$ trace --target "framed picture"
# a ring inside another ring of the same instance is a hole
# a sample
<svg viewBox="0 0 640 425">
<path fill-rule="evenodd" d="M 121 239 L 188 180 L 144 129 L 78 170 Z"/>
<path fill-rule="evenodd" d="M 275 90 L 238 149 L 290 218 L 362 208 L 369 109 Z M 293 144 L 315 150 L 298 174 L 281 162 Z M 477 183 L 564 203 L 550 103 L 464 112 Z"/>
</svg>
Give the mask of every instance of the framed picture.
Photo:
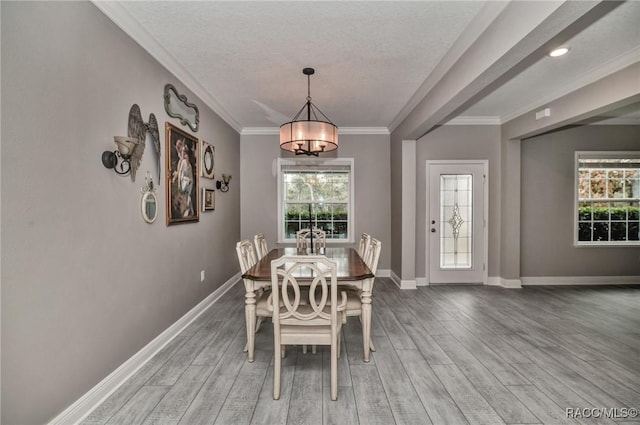
<svg viewBox="0 0 640 425">
<path fill-rule="evenodd" d="M 201 154 L 201 164 L 202 176 L 207 178 L 214 179 L 214 164 L 215 148 L 210 144 L 203 140 L 202 139 Z"/>
<path fill-rule="evenodd" d="M 202 201 L 202 210 L 203 212 L 215 210 L 215 190 L 211 189 L 203 188 L 201 197 Z"/>
<path fill-rule="evenodd" d="M 166 144 L 167 208 L 167 225 L 199 221 L 199 174 L 198 170 L 199 146 L 198 139 L 167 122 L 165 126 L 166 134 Z"/>
</svg>

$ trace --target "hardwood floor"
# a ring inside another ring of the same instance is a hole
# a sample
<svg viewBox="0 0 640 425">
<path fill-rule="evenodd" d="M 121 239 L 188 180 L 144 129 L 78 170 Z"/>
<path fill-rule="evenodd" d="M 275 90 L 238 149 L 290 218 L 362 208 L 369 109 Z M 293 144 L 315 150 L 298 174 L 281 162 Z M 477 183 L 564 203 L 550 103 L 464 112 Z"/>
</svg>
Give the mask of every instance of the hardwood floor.
<svg viewBox="0 0 640 425">
<path fill-rule="evenodd" d="M 245 361 L 244 289 L 240 282 L 177 337 L 85 419 L 82 424 L 211 424 L 222 425 L 261 424 L 363 424 L 604 424 L 639 425 L 640 419 L 622 408 L 640 408 L 640 286 L 596 287 L 529 287 L 517 290 L 482 286 L 432 286 L 402 292 L 390 279 L 378 278 L 374 292 L 372 335 L 376 349 L 369 364 L 363 362 L 360 323 L 351 317 L 343 330 L 342 354 L 339 363 L 338 401 L 329 400 L 329 352 L 318 346 L 318 354 L 304 353 L 297 347 L 290 347 L 283 362 L 281 400 L 272 400 L 272 325 L 267 320 L 256 335 L 255 363 Z M 583 416 L 567 417 L 566 409 L 588 409 L 617 408 L 617 417 L 608 418 L 599 411 L 579 411 Z"/>
</svg>

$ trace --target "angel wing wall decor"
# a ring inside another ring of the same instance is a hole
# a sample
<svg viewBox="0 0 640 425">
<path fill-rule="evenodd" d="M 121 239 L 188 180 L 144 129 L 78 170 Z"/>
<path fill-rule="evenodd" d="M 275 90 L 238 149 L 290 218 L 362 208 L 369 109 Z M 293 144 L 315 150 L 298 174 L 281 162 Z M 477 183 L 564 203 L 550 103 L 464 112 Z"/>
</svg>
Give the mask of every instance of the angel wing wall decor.
<svg viewBox="0 0 640 425">
<path fill-rule="evenodd" d="M 135 103 L 130 109 L 128 125 L 128 137 L 138 138 L 139 142 L 131 156 L 130 162 L 131 168 L 131 177 L 133 182 L 135 182 L 136 171 L 139 168 L 145 147 L 147 129 L 143 120 L 139 106 Z"/>
<path fill-rule="evenodd" d="M 158 177 L 158 186 L 162 180 L 161 178 L 161 149 L 159 131 L 158 123 L 155 114 L 151 113 L 146 127 L 153 141 L 154 151 L 156 155 L 156 162 Z"/>
<path fill-rule="evenodd" d="M 137 104 L 133 104 L 130 109 L 128 121 L 128 137 L 117 136 L 113 139 L 118 147 L 114 152 L 108 151 L 104 151 L 101 158 L 104 166 L 109 169 L 113 169 L 116 173 L 123 176 L 130 172 L 132 181 L 135 182 L 136 172 L 140 165 L 145 148 L 147 132 L 149 132 L 152 139 L 156 156 L 156 165 L 158 173 L 158 181 L 161 182 L 160 175 L 161 172 L 160 163 L 161 158 L 159 129 L 156 117 L 153 113 L 150 114 L 148 124 L 143 121 L 140 108 Z"/>
</svg>

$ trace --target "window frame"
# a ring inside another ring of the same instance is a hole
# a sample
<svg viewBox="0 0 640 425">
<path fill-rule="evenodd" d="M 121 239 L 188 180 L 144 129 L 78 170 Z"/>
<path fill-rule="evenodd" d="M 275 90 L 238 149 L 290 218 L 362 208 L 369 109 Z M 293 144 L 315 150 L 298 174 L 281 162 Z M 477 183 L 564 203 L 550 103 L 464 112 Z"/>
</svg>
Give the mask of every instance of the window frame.
<svg viewBox="0 0 640 425">
<path fill-rule="evenodd" d="M 277 221 L 277 242 L 283 244 L 296 243 L 295 238 L 285 238 L 284 213 L 283 169 L 283 167 L 291 167 L 300 168 L 300 170 L 320 168 L 324 166 L 333 168 L 338 167 L 344 167 L 348 169 L 349 181 L 348 216 L 347 223 L 347 239 L 327 239 L 327 242 L 333 244 L 350 244 L 354 243 L 354 218 L 355 212 L 354 193 L 355 183 L 354 158 L 334 158 L 330 159 L 310 158 L 277 158 Z"/>
<path fill-rule="evenodd" d="M 579 241 L 579 207 L 580 203 L 579 192 L 579 181 L 580 159 L 617 159 L 621 158 L 640 159 L 640 151 L 575 151 L 574 166 L 574 197 L 573 220 L 573 241 L 574 247 L 582 248 L 597 247 L 636 247 L 640 246 L 640 240 L 630 241 Z"/>
</svg>

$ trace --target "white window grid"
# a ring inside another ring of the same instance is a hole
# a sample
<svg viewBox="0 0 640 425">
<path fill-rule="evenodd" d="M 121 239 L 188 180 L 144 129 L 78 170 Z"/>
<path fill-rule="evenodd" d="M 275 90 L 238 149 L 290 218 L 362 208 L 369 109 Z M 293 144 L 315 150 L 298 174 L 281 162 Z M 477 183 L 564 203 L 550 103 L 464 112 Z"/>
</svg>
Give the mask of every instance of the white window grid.
<svg viewBox="0 0 640 425">
<path fill-rule="evenodd" d="M 607 245 L 640 245 L 638 230 L 640 226 L 639 218 L 635 214 L 630 216 L 628 207 L 638 207 L 640 203 L 640 162 L 637 168 L 626 166 L 626 168 L 621 167 L 621 162 L 610 162 L 613 158 L 623 162 L 625 158 L 636 158 L 639 153 L 611 152 L 576 152 L 576 216 L 575 244 L 587 246 L 592 245 L 598 246 Z M 601 196 L 593 191 L 593 182 L 603 185 L 606 196 Z M 612 192 L 610 188 L 614 182 L 620 187 L 615 192 L 630 196 L 610 196 Z M 580 162 L 585 159 L 601 163 L 591 167 Z M 584 215 L 580 209 L 586 205 L 591 205 L 589 216 Z M 614 213 L 617 206 L 625 208 L 624 217 Z M 606 217 L 596 213 L 598 206 L 607 209 Z M 589 188 L 587 196 L 580 196 L 580 186 Z M 615 239 L 621 236 L 620 226 L 624 227 L 624 239 Z M 598 172 L 604 176 L 592 179 L 594 172 Z M 589 237 L 585 237 L 585 231 L 589 231 Z M 612 166 L 604 166 L 609 161 Z"/>
<path fill-rule="evenodd" d="M 299 229 L 309 227 L 309 221 L 300 215 L 298 219 L 288 220 L 286 216 L 289 205 L 296 205 L 305 206 L 312 205 L 312 223 L 314 228 L 324 228 L 335 229 L 346 228 L 346 232 L 338 233 L 327 232 L 327 239 L 339 243 L 353 242 L 354 191 L 353 172 L 353 159 L 349 158 L 331 159 L 322 160 L 318 159 L 307 159 L 297 160 L 281 158 L 278 161 L 278 242 L 283 243 L 295 242 L 295 232 L 287 232 L 287 224 L 293 224 Z M 348 180 L 348 197 L 347 201 L 341 200 L 323 199 L 322 201 L 300 198 L 290 201 L 286 199 L 284 174 L 289 173 L 306 173 L 345 174 Z M 346 220 L 336 218 L 335 207 L 343 207 L 346 212 Z M 319 217 L 321 209 L 328 210 L 332 213 L 323 219 Z"/>
</svg>

